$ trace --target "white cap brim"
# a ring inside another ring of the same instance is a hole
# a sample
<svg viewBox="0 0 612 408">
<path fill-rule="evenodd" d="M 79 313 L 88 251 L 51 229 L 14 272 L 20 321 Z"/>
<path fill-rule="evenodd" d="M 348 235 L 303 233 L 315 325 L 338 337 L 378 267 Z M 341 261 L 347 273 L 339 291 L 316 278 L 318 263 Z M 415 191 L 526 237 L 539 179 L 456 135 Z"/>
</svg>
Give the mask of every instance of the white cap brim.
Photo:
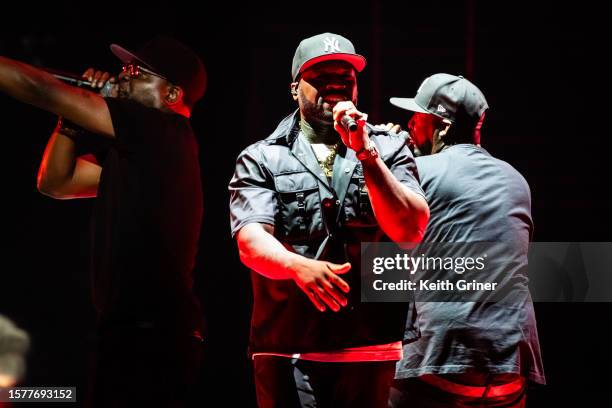
<svg viewBox="0 0 612 408">
<path fill-rule="evenodd" d="M 389 99 L 390 103 L 400 108 L 411 111 L 423 113 L 433 114 L 416 103 L 414 98 L 405 98 L 393 97 Z"/>
</svg>

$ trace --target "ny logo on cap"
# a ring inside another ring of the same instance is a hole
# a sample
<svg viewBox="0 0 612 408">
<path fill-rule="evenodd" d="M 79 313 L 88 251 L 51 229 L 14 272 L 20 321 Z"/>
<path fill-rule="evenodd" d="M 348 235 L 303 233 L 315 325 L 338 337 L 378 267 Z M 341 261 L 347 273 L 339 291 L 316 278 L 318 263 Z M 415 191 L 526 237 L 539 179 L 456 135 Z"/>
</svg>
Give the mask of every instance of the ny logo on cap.
<svg viewBox="0 0 612 408">
<path fill-rule="evenodd" d="M 340 50 L 338 39 L 333 37 L 325 37 L 323 42 L 325 46 L 324 52 L 339 52 Z"/>
<path fill-rule="evenodd" d="M 448 112 L 447 111 L 440 103 L 437 107 L 437 112 L 444 113 Z"/>
</svg>

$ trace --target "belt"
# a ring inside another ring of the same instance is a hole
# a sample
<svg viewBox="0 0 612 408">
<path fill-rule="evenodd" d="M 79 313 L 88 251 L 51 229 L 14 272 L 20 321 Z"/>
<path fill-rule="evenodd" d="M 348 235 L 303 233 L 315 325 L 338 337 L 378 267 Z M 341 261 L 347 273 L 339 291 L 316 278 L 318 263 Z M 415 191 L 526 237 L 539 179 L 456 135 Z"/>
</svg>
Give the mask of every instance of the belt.
<svg viewBox="0 0 612 408">
<path fill-rule="evenodd" d="M 450 393 L 463 396 L 489 398 L 505 396 L 515 393 L 523 389 L 525 382 L 525 378 L 521 377 L 514 381 L 507 383 L 498 385 L 478 386 L 471 386 L 455 383 L 447 380 L 437 375 L 424 375 L 419 378 L 423 381 L 438 388 Z"/>
</svg>

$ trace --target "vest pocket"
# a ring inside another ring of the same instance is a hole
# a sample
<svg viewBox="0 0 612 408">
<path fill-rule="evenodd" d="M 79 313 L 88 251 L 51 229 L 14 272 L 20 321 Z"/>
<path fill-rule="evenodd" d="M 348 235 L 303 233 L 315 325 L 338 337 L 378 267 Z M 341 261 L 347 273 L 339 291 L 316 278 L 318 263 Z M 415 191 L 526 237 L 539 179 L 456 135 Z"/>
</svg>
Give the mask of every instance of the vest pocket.
<svg viewBox="0 0 612 408">
<path fill-rule="evenodd" d="M 279 199 L 279 206 L 283 235 L 288 241 L 292 241 L 296 240 L 301 241 L 321 229 L 320 204 L 318 184 L 314 176 L 307 172 L 295 173 L 276 175 L 274 180 Z"/>
<path fill-rule="evenodd" d="M 354 175 L 348 188 L 347 196 L 351 198 L 352 205 L 345 207 L 345 221 L 347 226 L 362 227 L 372 227 L 377 226 L 377 222 L 373 212 L 370 199 L 364 177 L 360 175 Z"/>
</svg>

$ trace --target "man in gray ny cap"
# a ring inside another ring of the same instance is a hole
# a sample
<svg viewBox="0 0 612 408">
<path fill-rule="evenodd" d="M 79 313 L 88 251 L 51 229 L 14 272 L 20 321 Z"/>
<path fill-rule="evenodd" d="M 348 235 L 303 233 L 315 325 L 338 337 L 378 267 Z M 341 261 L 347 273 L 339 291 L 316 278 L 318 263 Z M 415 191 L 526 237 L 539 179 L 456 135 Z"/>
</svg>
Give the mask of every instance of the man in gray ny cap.
<svg viewBox="0 0 612 408">
<path fill-rule="evenodd" d="M 357 110 L 357 74 L 366 66 L 365 58 L 355 53 L 352 43 L 341 35 L 325 33 L 302 40 L 293 58 L 291 93 L 299 108 L 283 120 L 269 137 L 246 148 L 238 157 L 235 173 L 229 185 L 232 234 L 237 240 L 242 262 L 252 270 L 254 301 L 249 351 L 253 358 L 258 403 L 260 407 L 385 407 L 396 361 L 400 358 L 406 305 L 396 303 L 360 303 L 360 243 L 377 241 L 419 242 L 428 219 L 428 209 L 418 182 L 414 160 L 402 136 L 373 128 L 365 122 L 366 115 Z M 344 123 L 355 129 L 348 132 Z"/>
<path fill-rule="evenodd" d="M 504 302 L 488 303 L 464 302 L 418 302 L 411 306 L 406 329 L 403 359 L 397 365 L 396 380 L 391 391 L 390 405 L 394 407 L 446 407 L 489 406 L 524 407 L 526 382 L 545 383 L 533 306 L 527 287 L 527 250 L 533 227 L 530 210 L 530 191 L 526 180 L 510 165 L 493 157 L 480 146 L 480 131 L 488 105 L 482 92 L 464 77 L 445 74 L 435 74 L 425 80 L 414 98 L 391 98 L 391 103 L 401 108 L 414 112 L 408 126 L 414 143 L 422 155 L 416 159 L 422 186 L 430 206 L 431 216 L 423 242 L 465 243 L 470 242 L 502 243 L 504 251 L 499 281 L 508 292 Z"/>
</svg>

